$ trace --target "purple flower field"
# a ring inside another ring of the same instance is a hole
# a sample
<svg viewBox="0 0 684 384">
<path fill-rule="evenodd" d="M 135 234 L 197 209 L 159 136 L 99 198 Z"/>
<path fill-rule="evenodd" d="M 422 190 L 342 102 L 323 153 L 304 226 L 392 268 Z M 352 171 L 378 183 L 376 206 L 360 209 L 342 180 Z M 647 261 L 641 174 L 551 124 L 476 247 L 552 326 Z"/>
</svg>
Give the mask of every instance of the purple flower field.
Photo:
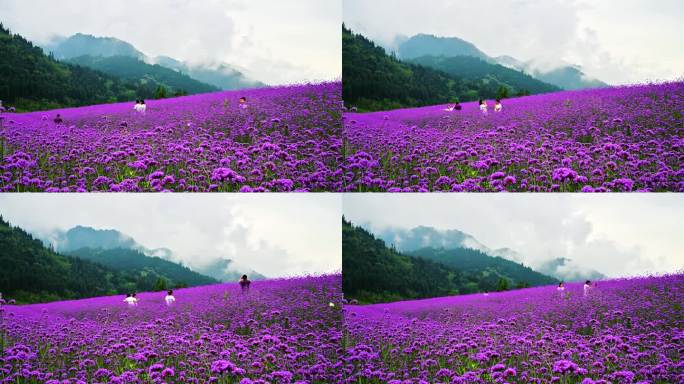
<svg viewBox="0 0 684 384">
<path fill-rule="evenodd" d="M 345 113 L 345 170 L 344 185 L 346 191 L 386 191 L 397 192 L 442 191 L 531 191 L 535 192 L 564 191 L 600 192 L 611 191 L 684 191 L 684 81 L 660 84 L 564 92 L 503 100 L 503 112 L 493 113 L 493 102 L 489 100 L 489 113 L 485 116 L 479 111 L 477 103 L 463 103 L 461 111 L 445 111 L 446 105 L 372 113 Z"/>
<path fill-rule="evenodd" d="M 0 192 L 44 191 L 53 192 L 115 191 L 244 191 L 333 191 L 341 189 L 342 103 L 340 82 L 308 85 L 226 92 L 148 101 L 145 115 L 134 112 L 133 102 L 20 114 L 2 114 L 0 122 Z M 247 108 L 241 108 L 237 100 L 242 96 L 247 97 Z M 65 123 L 56 125 L 53 121 L 57 113 L 62 115 Z"/>
<path fill-rule="evenodd" d="M 0 383 L 11 383 L 329 383 L 340 381 L 342 322 L 341 275 L 324 276 L 253 282 L 250 292 L 242 294 L 237 283 L 175 290 L 174 294 L 177 300 L 174 306 L 168 308 L 163 301 L 165 292 L 138 294 L 139 305 L 129 309 L 122 301 L 122 295 L 35 305 L 0 307 Z"/>
<path fill-rule="evenodd" d="M 345 343 L 347 350 L 345 373 L 350 383 L 584 383 L 684 383 L 684 274 L 670 276 L 601 281 L 587 297 L 583 295 L 582 283 L 567 284 L 565 294 L 559 294 L 555 286 L 539 287 L 499 293 L 479 294 L 361 306 L 345 306 Z"/>
</svg>

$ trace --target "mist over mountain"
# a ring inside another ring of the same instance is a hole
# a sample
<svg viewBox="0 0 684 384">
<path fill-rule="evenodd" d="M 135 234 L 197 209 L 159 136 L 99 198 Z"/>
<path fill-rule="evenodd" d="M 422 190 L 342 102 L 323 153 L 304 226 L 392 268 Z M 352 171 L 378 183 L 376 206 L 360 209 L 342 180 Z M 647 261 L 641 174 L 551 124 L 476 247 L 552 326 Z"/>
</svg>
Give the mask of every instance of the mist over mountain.
<svg viewBox="0 0 684 384">
<path fill-rule="evenodd" d="M 111 58 L 122 56 L 136 59 L 152 66 L 157 65 L 184 74 L 197 81 L 224 90 L 261 87 L 266 85 L 258 81 L 248 78 L 239 70 L 226 63 L 210 64 L 189 64 L 167 56 L 149 57 L 129 43 L 112 37 L 99 37 L 79 33 L 67 38 L 58 38 L 43 47 L 46 52 L 52 52 L 56 59 L 72 61 L 77 58 L 82 58 L 76 62 L 92 68 L 92 63 L 111 62 Z M 117 72 L 127 71 L 125 70 L 136 61 L 117 61 L 117 67 L 111 69 Z M 85 60 L 83 56 L 91 58 Z M 113 67 L 110 63 L 109 68 Z"/>
<path fill-rule="evenodd" d="M 532 263 L 526 261 L 525 256 L 514 250 L 506 247 L 497 249 L 493 249 L 484 244 L 471 235 L 456 229 L 442 230 L 427 226 L 419 226 L 409 229 L 389 227 L 374 231 L 375 235 L 401 252 L 411 253 L 426 248 L 451 250 L 461 248 L 477 250 L 487 255 L 501 258 L 532 267 L 535 271 L 566 281 L 597 280 L 603 279 L 607 276 L 595 270 L 579 264 L 568 258 L 558 258 Z"/>
<path fill-rule="evenodd" d="M 111 229 L 99 229 L 79 225 L 66 231 L 56 230 L 43 238 L 44 243 L 50 246 L 60 253 L 71 254 L 78 251 L 80 255 L 86 254 L 83 249 L 106 251 L 121 250 L 128 250 L 147 257 L 155 257 L 187 267 L 194 271 L 211 277 L 219 281 L 235 281 L 243 274 L 248 274 L 252 280 L 266 279 L 266 277 L 250 268 L 242 265 L 230 259 L 217 256 L 209 264 L 196 263 L 191 260 L 186 260 L 180 255 L 167 248 L 148 248 L 140 244 L 133 238 L 117 230 Z M 130 258 L 131 254 L 124 252 L 105 253 L 103 253 L 114 258 L 119 254 Z"/>
<path fill-rule="evenodd" d="M 527 74 L 539 80 L 566 90 L 603 87 L 609 86 L 600 80 L 592 78 L 583 73 L 580 67 L 575 65 L 540 63 L 533 59 L 525 61 L 506 55 L 491 57 L 484 53 L 472 43 L 456 37 L 443 37 L 425 34 L 419 34 L 409 38 L 403 37 L 397 39 L 397 51 L 401 59 L 414 59 L 424 56 L 446 57 L 444 58 L 464 56 L 477 58 L 492 64 L 498 64 Z"/>
</svg>

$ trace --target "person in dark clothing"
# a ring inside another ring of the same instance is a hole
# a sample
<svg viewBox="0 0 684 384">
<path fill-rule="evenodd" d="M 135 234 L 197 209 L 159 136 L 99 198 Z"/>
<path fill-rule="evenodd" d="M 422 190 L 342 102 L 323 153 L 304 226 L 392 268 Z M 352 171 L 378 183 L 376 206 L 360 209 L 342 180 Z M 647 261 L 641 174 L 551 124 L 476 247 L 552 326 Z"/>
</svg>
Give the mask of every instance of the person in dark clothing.
<svg viewBox="0 0 684 384">
<path fill-rule="evenodd" d="M 248 278 L 247 275 L 243 275 L 239 281 L 239 284 L 243 293 L 249 291 L 250 286 L 251 282 Z"/>
</svg>

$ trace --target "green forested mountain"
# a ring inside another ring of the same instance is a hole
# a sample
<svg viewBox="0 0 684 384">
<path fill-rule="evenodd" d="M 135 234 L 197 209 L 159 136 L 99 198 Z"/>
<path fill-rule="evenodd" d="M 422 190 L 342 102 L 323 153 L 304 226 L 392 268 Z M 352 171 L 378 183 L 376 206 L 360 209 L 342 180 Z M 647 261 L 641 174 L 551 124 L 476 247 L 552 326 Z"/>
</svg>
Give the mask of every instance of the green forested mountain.
<svg viewBox="0 0 684 384">
<path fill-rule="evenodd" d="M 367 303 L 493 291 L 556 283 L 555 279 L 540 274 L 526 267 L 498 257 L 492 257 L 478 251 L 468 249 L 452 250 L 440 250 L 428 248 L 406 254 L 400 252 L 379 239 L 363 228 L 355 226 L 343 219 L 342 225 L 343 257 L 343 289 L 346 298 Z"/>
<path fill-rule="evenodd" d="M 87 68 L 60 62 L 44 54 L 42 49 L 18 35 L 12 34 L 0 24 L 0 98 L 5 106 L 13 106 L 20 110 L 34 110 L 132 100 L 137 97 L 152 98 L 156 89 L 145 84 L 131 82 Z"/>
<path fill-rule="evenodd" d="M 561 89 L 553 85 L 540 81 L 529 75 L 519 71 L 497 64 L 490 63 L 480 58 L 465 56 L 443 57 L 445 56 L 423 56 L 410 60 L 414 63 L 442 71 L 450 75 L 457 76 L 467 80 L 478 81 L 488 81 L 480 86 L 487 92 L 497 94 L 501 86 L 507 88 L 507 96 L 512 96 L 518 93 L 543 93 L 559 91 Z"/>
<path fill-rule="evenodd" d="M 193 271 L 185 266 L 157 257 L 150 257 L 137 250 L 127 249 L 122 248 L 110 249 L 82 248 L 69 252 L 68 255 L 100 264 L 110 268 L 130 274 L 138 275 L 139 279 L 143 279 L 145 285 L 153 287 L 159 279 L 164 279 L 168 287 L 179 286 L 191 286 L 204 285 L 218 283 L 218 281 L 212 278 Z"/>
<path fill-rule="evenodd" d="M 101 264 L 71 256 L 60 254 L 45 246 L 41 240 L 36 239 L 20 228 L 12 226 L 0 216 L 0 291 L 5 299 L 14 299 L 21 303 L 27 303 L 80 298 L 105 295 L 120 294 L 133 291 L 145 291 L 161 289 L 163 285 L 174 286 L 178 283 L 165 274 L 165 270 L 154 276 L 147 270 L 137 271 L 118 270 Z M 211 279 L 205 283 L 212 283 Z M 157 279 L 149 278 L 153 276 Z"/>
<path fill-rule="evenodd" d="M 161 87 L 167 88 L 168 96 L 175 94 L 191 94 L 204 93 L 218 91 L 218 88 L 208 84 L 203 83 L 192 78 L 185 74 L 159 65 L 151 65 L 138 58 L 120 55 L 118 56 L 94 56 L 85 55 L 65 60 L 68 62 L 100 71 L 107 74 L 112 75 L 155 90 Z"/>
<path fill-rule="evenodd" d="M 546 88 L 542 87 L 539 81 L 521 73 L 516 78 L 508 72 L 513 70 L 479 60 L 466 62 L 473 66 L 482 66 L 483 69 L 470 68 L 462 63 L 468 70 L 467 74 L 474 74 L 480 71 L 480 75 L 468 77 L 462 76 L 455 71 L 449 73 L 411 62 L 404 62 L 393 56 L 387 54 L 385 50 L 361 35 L 353 33 L 343 25 L 343 96 L 346 107 L 356 107 L 361 110 L 383 110 L 395 108 L 421 106 L 452 102 L 456 100 L 463 101 L 528 94 L 532 92 L 527 85 L 538 91 L 551 91 L 559 89 L 550 85 Z"/>
<path fill-rule="evenodd" d="M 444 264 L 451 267 L 460 269 L 465 272 L 476 272 L 474 273 L 486 272 L 490 276 L 492 275 L 502 277 L 507 279 L 515 285 L 525 285 L 534 286 L 554 284 L 559 282 L 555 278 L 539 273 L 528 267 L 512 261 L 499 257 L 491 256 L 481 251 L 467 248 L 444 249 L 428 248 L 423 248 L 407 253 L 410 256 L 423 258 Z"/>
<path fill-rule="evenodd" d="M 399 56 L 403 59 L 412 59 L 425 56 L 441 56 L 445 57 L 462 56 L 469 56 L 487 60 L 488 56 L 473 44 L 457 37 L 442 37 L 426 34 L 418 34 L 407 39 L 400 44 L 398 48 Z"/>
</svg>

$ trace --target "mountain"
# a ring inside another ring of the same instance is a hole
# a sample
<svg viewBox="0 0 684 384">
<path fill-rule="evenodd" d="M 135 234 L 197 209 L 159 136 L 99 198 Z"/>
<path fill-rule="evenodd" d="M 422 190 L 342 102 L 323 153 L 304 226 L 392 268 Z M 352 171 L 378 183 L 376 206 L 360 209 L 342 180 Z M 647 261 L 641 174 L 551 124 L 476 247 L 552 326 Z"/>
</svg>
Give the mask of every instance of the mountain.
<svg viewBox="0 0 684 384">
<path fill-rule="evenodd" d="M 492 257 L 478 251 L 470 249 L 446 250 L 442 249 L 424 248 L 408 253 L 401 252 L 394 247 L 390 247 L 381 239 L 377 238 L 364 228 L 354 225 L 343 218 L 342 227 L 343 281 L 343 290 L 346 298 L 358 300 L 365 303 L 381 302 L 501 290 L 517 287 L 556 283 L 555 279 L 537 273 L 526 267 L 498 257 Z"/>
<path fill-rule="evenodd" d="M 472 101 L 481 98 L 493 98 L 528 94 L 533 91 L 544 92 L 559 90 L 558 88 L 543 84 L 529 76 L 519 73 L 514 76 L 509 68 L 479 60 L 462 59 L 459 68 L 467 68 L 466 76 L 446 67 L 432 68 L 416 61 L 437 65 L 444 64 L 440 58 L 430 59 L 425 57 L 403 61 L 393 55 L 388 55 L 385 50 L 360 34 L 355 34 L 343 25 L 342 35 L 343 63 L 343 98 L 346 106 L 354 107 L 362 111 L 372 111 L 450 103 L 454 101 Z"/>
<path fill-rule="evenodd" d="M 179 94 L 177 95 L 204 93 L 218 91 L 219 88 L 199 81 L 183 73 L 158 65 L 149 64 L 138 58 L 126 56 L 79 56 L 64 60 L 67 62 L 97 70 L 121 78 L 144 85 L 155 90 L 159 87 L 164 87 L 168 89 L 171 94 Z"/>
<path fill-rule="evenodd" d="M 462 58 L 466 57 L 478 59 L 491 65 L 500 65 L 518 73 L 516 76 L 511 72 L 506 74 L 509 78 L 524 75 L 536 79 L 539 83 L 543 83 L 567 90 L 604 87 L 609 85 L 599 80 L 593 79 L 584 74 L 578 66 L 570 65 L 558 65 L 554 67 L 537 65 L 533 60 L 525 62 L 507 55 L 492 57 L 487 55 L 471 43 L 456 37 L 442 37 L 425 34 L 419 34 L 406 39 L 402 39 L 398 46 L 399 58 L 409 60 L 413 60 L 426 56 L 449 58 Z M 480 64 L 476 66 L 474 61 L 458 64 L 459 61 L 442 60 L 440 66 L 431 66 L 451 74 L 463 74 L 464 68 L 484 70 L 487 66 Z M 545 92 L 531 89 L 528 90 L 532 93 Z M 517 88 L 514 84 L 510 84 L 514 88 L 523 90 L 527 88 Z M 455 68 L 451 70 L 447 70 L 451 66 Z M 501 73 L 500 69 L 494 71 Z"/>
<path fill-rule="evenodd" d="M 152 59 L 148 59 L 164 67 L 185 73 L 191 77 L 200 81 L 211 85 L 223 90 L 230 90 L 265 87 L 266 85 L 258 81 L 249 79 L 240 71 L 225 64 L 219 64 L 214 66 L 197 64 L 191 66 L 182 62 L 166 56 L 159 56 Z"/>
<path fill-rule="evenodd" d="M 265 276 L 247 267 L 240 265 L 232 260 L 219 257 L 207 264 L 193 264 L 182 266 L 177 262 L 182 259 L 168 248 L 156 248 L 152 249 L 145 247 L 137 242 L 131 237 L 117 230 L 111 229 L 97 229 L 85 226 L 77 226 L 65 231 L 55 231 L 44 239 L 45 243 L 51 245 L 59 252 L 69 254 L 76 254 L 90 259 L 87 253 L 81 252 L 82 249 L 90 249 L 89 253 L 102 254 L 91 250 L 102 251 L 117 251 L 112 253 L 104 252 L 104 254 L 113 257 L 120 255 L 125 259 L 125 263 L 129 263 L 128 259 L 137 255 L 150 258 L 157 258 L 196 272 L 205 275 L 222 282 L 232 282 L 237 280 L 244 274 L 248 274 L 251 280 L 259 280 L 266 279 Z M 158 266 L 160 261 L 154 261 Z M 189 285 L 190 281 L 184 280 Z"/>
<path fill-rule="evenodd" d="M 438 56 L 423 56 L 410 60 L 414 63 L 442 71 L 450 75 L 476 81 L 482 79 L 487 79 L 493 82 L 492 89 L 494 92 L 501 87 L 508 88 L 508 95 L 528 93 L 536 94 L 560 91 L 561 88 L 538 79 L 520 71 L 509 68 L 505 66 L 488 62 L 480 58 L 465 56 L 456 56 L 452 57 Z"/>
<path fill-rule="evenodd" d="M 19 111 L 35 110 L 105 103 L 132 100 L 138 97 L 151 98 L 154 94 L 138 84 L 87 68 L 58 61 L 44 54 L 43 50 L 17 34 L 12 34 L 0 24 L 0 97 L 5 107 L 13 106 Z"/>
<path fill-rule="evenodd" d="M 497 257 L 514 262 L 522 266 L 525 257 L 513 249 L 507 248 L 492 249 L 479 241 L 471 235 L 455 229 L 441 230 L 426 226 L 418 226 L 411 229 L 395 228 L 389 227 L 377 231 L 377 236 L 403 253 L 414 254 L 424 248 L 451 250 L 458 250 L 464 248 L 476 250 L 492 257 Z M 586 267 L 566 258 L 559 258 L 546 261 L 540 265 L 535 265 L 534 271 L 563 281 L 601 280 L 607 277 L 595 270 Z"/>
<path fill-rule="evenodd" d="M 539 267 L 538 270 L 543 273 L 553 276 L 559 280 L 568 281 L 600 280 L 606 279 L 606 276 L 595 270 L 578 265 L 573 260 L 566 258 L 557 258 L 546 262 Z"/>
<path fill-rule="evenodd" d="M 441 37 L 425 34 L 419 34 L 402 41 L 399 45 L 398 50 L 400 59 L 412 59 L 425 56 L 442 56 L 446 57 L 463 56 L 475 57 L 484 60 L 489 60 L 488 56 L 471 43 L 456 37 Z"/>
<path fill-rule="evenodd" d="M 147 286 L 154 286 L 159 279 L 163 279 L 166 285 L 160 289 L 170 288 L 176 286 L 196 286 L 219 283 L 216 279 L 198 273 L 182 265 L 157 257 L 150 257 L 137 250 L 120 248 L 108 249 L 97 249 L 84 247 L 67 253 L 67 255 L 97 263 L 116 270 L 139 276 Z"/>
<path fill-rule="evenodd" d="M 216 260 L 206 265 L 198 267 L 197 270 L 202 273 L 223 282 L 234 282 L 240 279 L 243 274 L 247 274 L 250 280 L 264 280 L 266 277 L 253 270 L 239 266 L 233 261 L 229 259 L 216 259 Z"/>
<path fill-rule="evenodd" d="M 514 284 L 518 284 L 526 286 L 537 286 L 555 284 L 559 281 L 554 278 L 535 271 L 527 266 L 496 256 L 491 256 L 481 251 L 468 248 L 460 248 L 448 249 L 427 247 L 406 253 L 411 256 L 425 258 L 466 272 L 477 273 L 484 273 L 487 275 L 493 275 L 510 280 Z"/>
<path fill-rule="evenodd" d="M 140 59 L 144 59 L 145 55 L 130 44 L 124 41 L 110 37 L 96 37 L 92 35 L 78 33 L 65 39 L 59 39 L 56 43 L 44 47 L 48 52 L 52 52 L 55 58 L 59 60 L 69 59 L 81 56 L 105 57 L 120 56 L 126 56 Z"/>
<path fill-rule="evenodd" d="M 565 66 L 544 72 L 537 70 L 532 71 L 533 76 L 541 80 L 557 86 L 564 89 L 569 90 L 592 88 L 601 88 L 609 85 L 599 80 L 588 77 L 578 68 L 571 66 Z"/>
<path fill-rule="evenodd" d="M 0 266 L 0 291 L 5 299 L 13 299 L 20 303 L 29 303 L 119 294 L 135 291 L 147 291 L 160 289 L 162 284 L 172 287 L 173 281 L 165 274 L 151 274 L 149 270 L 128 271 L 112 268 L 96 262 L 58 253 L 22 229 L 11 225 L 0 216 Z M 209 283 L 214 281 L 206 278 L 201 283 Z"/>
<path fill-rule="evenodd" d="M 454 229 L 442 230 L 426 226 L 419 226 L 409 229 L 388 227 L 378 231 L 377 235 L 386 242 L 393 245 L 399 250 L 403 252 L 412 252 L 424 248 L 442 248 L 447 249 L 466 248 L 478 250 L 491 256 L 497 256 L 520 263 L 523 259 L 522 255 L 513 250 L 508 248 L 492 249 L 488 247 L 469 234 Z"/>
<path fill-rule="evenodd" d="M 247 78 L 242 72 L 225 64 L 209 65 L 198 64 L 191 65 L 167 56 L 149 57 L 127 42 L 111 37 L 98 37 L 79 33 L 67 38 L 57 40 L 52 44 L 43 47 L 48 52 L 52 52 L 57 59 L 73 62 L 106 72 L 129 78 L 142 79 L 150 76 L 156 81 L 176 90 L 183 89 L 190 93 L 210 92 L 217 89 L 228 90 L 263 87 L 263 83 Z M 175 72 L 176 76 L 161 70 L 161 68 Z M 126 57 L 133 60 L 111 59 L 115 57 Z M 159 76 L 164 76 L 168 81 L 161 81 Z M 191 84 L 188 79 L 193 79 L 197 83 Z M 176 84 L 180 81 L 183 85 Z"/>
</svg>

